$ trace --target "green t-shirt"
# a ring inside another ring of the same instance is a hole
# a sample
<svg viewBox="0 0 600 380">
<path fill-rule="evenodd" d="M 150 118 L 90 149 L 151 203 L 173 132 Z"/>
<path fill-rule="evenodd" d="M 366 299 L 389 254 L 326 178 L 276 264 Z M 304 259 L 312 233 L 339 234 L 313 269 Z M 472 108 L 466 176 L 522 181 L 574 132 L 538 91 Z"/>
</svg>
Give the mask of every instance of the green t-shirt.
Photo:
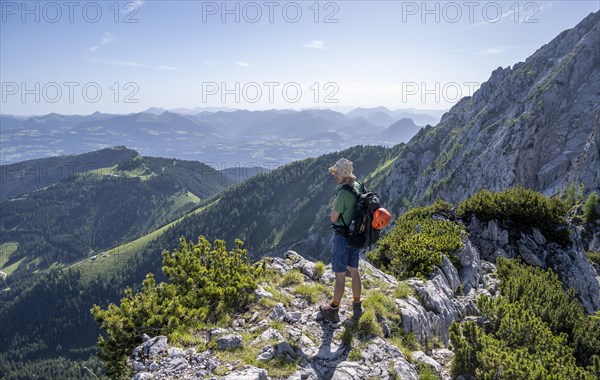
<svg viewBox="0 0 600 380">
<path fill-rule="evenodd" d="M 342 221 L 342 217 L 346 224 L 349 225 L 352 219 L 353 214 L 356 203 L 356 196 L 352 193 L 346 189 L 340 190 L 344 185 L 338 185 L 336 188 L 336 197 L 334 205 L 333 210 L 338 212 L 342 215 L 335 224 L 338 225 L 345 225 Z M 355 181 L 351 184 L 357 192 L 360 192 L 361 185 Z"/>
</svg>

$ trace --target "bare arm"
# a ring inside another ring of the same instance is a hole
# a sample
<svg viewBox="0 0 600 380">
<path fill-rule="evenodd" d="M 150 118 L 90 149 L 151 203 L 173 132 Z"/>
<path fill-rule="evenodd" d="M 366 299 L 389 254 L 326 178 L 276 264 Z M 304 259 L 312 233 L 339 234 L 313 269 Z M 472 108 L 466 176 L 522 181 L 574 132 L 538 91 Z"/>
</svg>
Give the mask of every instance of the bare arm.
<svg viewBox="0 0 600 380">
<path fill-rule="evenodd" d="M 332 212 L 330 218 L 330 219 L 332 223 L 336 223 L 339 219 L 341 214 L 339 213 L 341 212 L 333 211 Z"/>
</svg>

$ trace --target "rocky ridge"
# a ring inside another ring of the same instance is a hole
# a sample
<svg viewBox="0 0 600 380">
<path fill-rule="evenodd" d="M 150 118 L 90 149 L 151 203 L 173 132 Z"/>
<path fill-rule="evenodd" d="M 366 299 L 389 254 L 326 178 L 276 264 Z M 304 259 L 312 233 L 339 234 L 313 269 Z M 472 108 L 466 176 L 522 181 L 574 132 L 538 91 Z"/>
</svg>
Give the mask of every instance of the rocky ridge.
<svg viewBox="0 0 600 380">
<path fill-rule="evenodd" d="M 450 372 L 453 354 L 449 345 L 449 327 L 453 321 L 475 321 L 483 325 L 487 322 L 480 316 L 475 301 L 481 295 L 492 297 L 498 294 L 495 262 L 498 257 L 520 257 L 528 264 L 555 270 L 565 285 L 575 289 L 579 300 L 589 313 L 600 309 L 600 276 L 585 256 L 581 242 L 575 232 L 571 235 L 575 243 L 568 249 L 547 241 L 537 228 L 527 232 L 511 229 L 496 221 L 482 222 L 474 217 L 464 223 L 471 234 L 463 237 L 463 246 L 457 254 L 460 264 L 457 268 L 446 256 L 427 280 L 412 278 L 402 283 L 363 260 L 360 265 L 365 299 L 380 293 L 395 303 L 393 312 L 401 317 L 399 326 L 380 314 L 375 319 L 379 332 L 357 333 L 354 325 L 349 297 L 351 290 L 348 281 L 339 324 L 323 323 L 317 306 L 331 295 L 323 294 L 319 301 L 302 294 L 292 286 L 272 287 L 264 282 L 255 292 L 260 305 L 269 307 L 252 308 L 248 314 L 234 316 L 229 326 L 199 332 L 198 339 L 211 343 L 213 348 L 199 352 L 193 347 L 185 349 L 169 346 L 166 336 L 144 337 L 144 343 L 134 350 L 128 362 L 134 371 L 133 379 L 284 379 L 350 379 L 383 378 L 418 379 L 425 367 L 443 379 L 452 379 Z M 303 284 L 333 289 L 334 275 L 328 266 L 323 274 L 319 275 L 316 264 L 289 250 L 280 258 L 271 258 L 267 266 L 283 276 L 293 271 L 301 271 Z M 399 288 L 409 286 L 410 292 L 398 292 Z M 599 240 L 600 229 L 596 229 L 593 239 Z M 411 345 L 411 336 L 419 343 Z M 399 327 L 406 333 L 398 336 Z"/>
<path fill-rule="evenodd" d="M 445 115 L 437 126 L 423 129 L 401 150 L 381 190 L 386 199 L 395 199 L 396 206 L 406 206 L 405 201 L 397 198 L 394 194 L 403 194 L 412 205 L 426 203 L 437 197 L 456 203 L 472 195 L 480 189 L 499 191 L 519 184 L 548 195 L 559 191 L 574 182 L 584 184 L 586 190 L 592 191 L 600 189 L 600 50 L 600 12 L 595 12 L 539 49 L 524 62 L 517 63 L 511 67 L 496 69 L 472 96 L 463 98 Z"/>
</svg>

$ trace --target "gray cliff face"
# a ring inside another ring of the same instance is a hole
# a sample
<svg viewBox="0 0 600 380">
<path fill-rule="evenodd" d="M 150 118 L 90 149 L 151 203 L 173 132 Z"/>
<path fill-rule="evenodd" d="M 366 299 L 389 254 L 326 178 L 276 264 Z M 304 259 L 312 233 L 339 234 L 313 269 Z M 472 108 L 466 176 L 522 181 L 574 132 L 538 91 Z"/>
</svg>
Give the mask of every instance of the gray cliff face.
<svg viewBox="0 0 600 380">
<path fill-rule="evenodd" d="M 600 188 L 600 33 L 600 11 L 590 15 L 574 28 L 562 33 L 523 62 L 515 64 L 512 68 L 498 68 L 473 96 L 464 98 L 447 113 L 436 127 L 425 128 L 402 149 L 390 174 L 382 186 L 382 193 L 389 199 L 395 199 L 395 206 L 401 206 L 401 198 L 405 197 L 415 205 L 440 197 L 452 202 L 459 202 L 482 188 L 497 191 L 519 184 L 550 195 L 574 181 L 583 182 L 587 190 Z"/>
<path fill-rule="evenodd" d="M 545 269 L 552 269 L 559 277 L 565 289 L 574 288 L 579 301 L 589 315 L 600 309 L 600 280 L 597 272 L 591 263 L 586 259 L 584 245 L 578 236 L 572 235 L 573 244 L 569 248 L 564 248 L 553 242 L 549 242 L 538 229 L 534 229 L 530 234 L 520 231 L 510 231 L 495 220 L 487 222 L 482 222 L 473 217 L 469 224 L 468 229 L 471 235 L 471 243 L 477 247 L 482 259 L 489 262 L 495 263 L 499 257 L 514 258 L 520 257 L 527 264 Z"/>
</svg>

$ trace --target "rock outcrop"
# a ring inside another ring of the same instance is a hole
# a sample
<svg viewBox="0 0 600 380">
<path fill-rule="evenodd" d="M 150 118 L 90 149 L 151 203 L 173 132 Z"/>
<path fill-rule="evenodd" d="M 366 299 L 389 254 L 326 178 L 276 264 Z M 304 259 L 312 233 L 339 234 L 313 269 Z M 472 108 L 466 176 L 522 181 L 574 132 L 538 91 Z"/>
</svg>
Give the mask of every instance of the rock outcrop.
<svg viewBox="0 0 600 380">
<path fill-rule="evenodd" d="M 570 247 L 564 248 L 553 242 L 548 242 L 538 229 L 534 228 L 530 235 L 522 231 L 517 234 L 509 233 L 509 229 L 494 220 L 484 223 L 473 217 L 468 228 L 471 233 L 473 243 L 478 247 L 482 258 L 489 262 L 495 262 L 498 257 L 514 258 L 521 257 L 527 264 L 546 269 L 551 268 L 558 274 L 566 289 L 571 288 L 575 289 L 578 299 L 588 313 L 592 313 L 600 308 L 600 280 L 596 271 L 592 265 L 586 258 L 582 243 L 578 236 L 572 236 L 573 243 Z"/>
<path fill-rule="evenodd" d="M 506 68 L 498 68 L 484 84 L 470 97 L 463 98 L 445 115 L 437 126 L 423 129 L 401 150 L 381 190 L 384 199 L 393 199 L 399 209 L 404 201 L 395 194 L 400 194 L 414 205 L 428 202 L 438 197 L 454 203 L 459 202 L 481 189 L 496 191 L 519 185 L 550 195 L 574 182 L 581 183 L 590 191 L 600 189 L 600 32 L 600 12 L 594 12 L 575 27 L 562 33 L 549 43 L 539 49 L 525 61 Z"/>
<path fill-rule="evenodd" d="M 452 322 L 470 321 L 485 324 L 476 306 L 476 300 L 481 295 L 492 297 L 498 294 L 495 262 L 498 257 L 521 257 L 526 263 L 556 271 L 566 288 L 573 287 L 588 314 L 600 309 L 600 282 L 598 273 L 585 257 L 579 236 L 571 236 L 575 244 L 565 249 L 549 241 L 536 228 L 529 232 L 512 230 L 494 220 L 484 223 L 471 216 L 466 226 L 470 235 L 463 237 L 463 246 L 457 254 L 460 270 L 446 257 L 427 279 L 411 278 L 404 282 L 412 289 L 413 294 L 394 299 L 396 311 L 401 317 L 401 327 L 405 333 L 412 334 L 425 350 L 408 351 L 393 340 L 389 321 L 378 317 L 382 332 L 348 340 L 344 336 L 354 324 L 349 300 L 341 309 L 341 322 L 334 325 L 322 322 L 317 302 L 295 292 L 292 286 L 274 288 L 265 282 L 254 292 L 259 302 L 270 307 L 234 317 L 228 327 L 215 328 L 198 333 L 198 339 L 204 343 L 211 342 L 213 348 L 199 352 L 194 347 L 185 349 L 169 346 L 165 336 L 144 337 L 144 343 L 134 350 L 128 362 L 135 374 L 133 379 L 196 379 L 200 378 L 223 379 L 363 379 L 368 377 L 383 378 L 419 379 L 419 369 L 426 366 L 443 379 L 451 379 L 450 370 L 453 354 L 449 342 L 449 328 Z M 294 270 L 302 273 L 304 285 L 324 285 L 332 289 L 335 277 L 329 266 L 321 276 L 313 263 L 291 250 L 279 258 L 269 259 L 268 266 L 282 275 Z M 360 267 L 364 285 L 389 296 L 400 285 L 396 279 L 361 259 Z M 256 354 L 251 363 L 221 353 L 250 352 Z M 287 363 L 287 374 L 279 376 L 269 375 L 268 367 L 273 363 L 276 368 Z M 348 286 L 345 294 L 352 294 Z"/>
</svg>

